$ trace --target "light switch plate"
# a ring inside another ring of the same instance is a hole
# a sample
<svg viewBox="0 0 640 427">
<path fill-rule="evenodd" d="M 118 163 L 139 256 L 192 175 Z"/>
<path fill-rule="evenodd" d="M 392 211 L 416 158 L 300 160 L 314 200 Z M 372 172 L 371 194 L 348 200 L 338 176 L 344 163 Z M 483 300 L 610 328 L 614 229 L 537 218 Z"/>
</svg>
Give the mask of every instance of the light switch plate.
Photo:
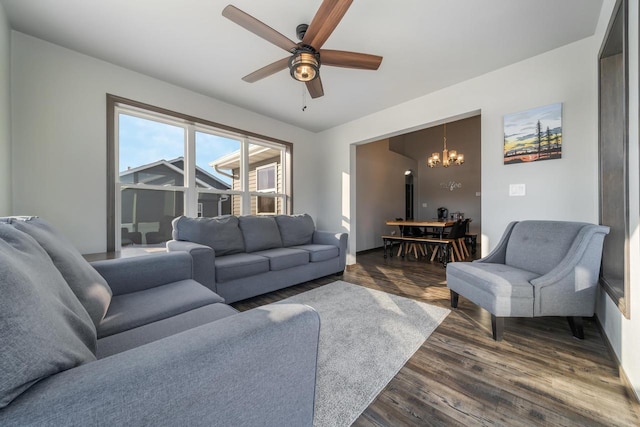
<svg viewBox="0 0 640 427">
<path fill-rule="evenodd" d="M 517 196 L 525 196 L 526 192 L 526 185 L 524 184 L 510 184 L 509 187 L 509 195 L 510 197 Z"/>
</svg>

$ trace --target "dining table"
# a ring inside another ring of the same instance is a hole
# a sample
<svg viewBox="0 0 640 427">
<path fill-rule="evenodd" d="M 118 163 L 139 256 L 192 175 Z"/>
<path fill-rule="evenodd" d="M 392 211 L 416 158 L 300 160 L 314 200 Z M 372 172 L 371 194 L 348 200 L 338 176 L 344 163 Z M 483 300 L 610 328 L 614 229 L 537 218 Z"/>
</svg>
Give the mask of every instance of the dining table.
<svg viewBox="0 0 640 427">
<path fill-rule="evenodd" d="M 391 226 L 398 226 L 400 231 L 400 236 L 404 238 L 405 227 L 413 227 L 430 228 L 433 232 L 438 234 L 438 238 L 442 239 L 444 234 L 445 229 L 454 225 L 456 221 L 451 220 L 447 220 L 443 221 L 433 219 L 431 220 L 425 220 L 421 221 L 413 220 L 392 220 L 386 221 L 386 225 Z"/>
</svg>

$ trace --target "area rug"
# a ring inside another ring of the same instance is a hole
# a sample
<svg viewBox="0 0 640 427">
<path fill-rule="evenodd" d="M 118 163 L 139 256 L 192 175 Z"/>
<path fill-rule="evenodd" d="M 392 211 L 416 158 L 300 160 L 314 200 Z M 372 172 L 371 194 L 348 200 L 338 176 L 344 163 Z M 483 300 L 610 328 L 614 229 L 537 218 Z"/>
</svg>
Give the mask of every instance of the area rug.
<svg viewBox="0 0 640 427">
<path fill-rule="evenodd" d="M 318 310 L 321 321 L 316 392 L 314 425 L 318 427 L 351 425 L 404 365 L 448 314 L 450 310 L 341 281 L 337 281 L 284 300 L 279 303 L 303 303 Z"/>
</svg>

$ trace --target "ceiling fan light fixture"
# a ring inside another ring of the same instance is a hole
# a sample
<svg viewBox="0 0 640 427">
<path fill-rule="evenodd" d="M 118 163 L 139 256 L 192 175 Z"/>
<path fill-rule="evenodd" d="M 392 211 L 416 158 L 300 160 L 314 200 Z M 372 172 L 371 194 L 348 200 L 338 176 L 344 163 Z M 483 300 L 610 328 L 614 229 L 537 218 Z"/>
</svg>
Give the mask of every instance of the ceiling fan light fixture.
<svg viewBox="0 0 640 427">
<path fill-rule="evenodd" d="M 320 64 L 317 54 L 310 50 L 302 49 L 295 52 L 289 61 L 289 65 L 291 76 L 296 80 L 302 82 L 310 82 L 318 76 Z"/>
</svg>

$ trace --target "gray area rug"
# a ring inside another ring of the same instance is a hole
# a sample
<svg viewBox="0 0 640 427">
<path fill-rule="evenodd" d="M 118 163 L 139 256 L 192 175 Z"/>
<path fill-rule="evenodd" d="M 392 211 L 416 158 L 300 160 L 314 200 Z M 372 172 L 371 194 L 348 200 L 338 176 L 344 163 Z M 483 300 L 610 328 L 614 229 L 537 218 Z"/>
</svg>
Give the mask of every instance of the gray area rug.
<svg viewBox="0 0 640 427">
<path fill-rule="evenodd" d="M 321 319 L 314 425 L 319 427 L 351 425 L 446 317 L 450 310 L 341 281 L 337 281 L 284 300 L 279 303 L 302 303 L 317 309 Z"/>
</svg>

